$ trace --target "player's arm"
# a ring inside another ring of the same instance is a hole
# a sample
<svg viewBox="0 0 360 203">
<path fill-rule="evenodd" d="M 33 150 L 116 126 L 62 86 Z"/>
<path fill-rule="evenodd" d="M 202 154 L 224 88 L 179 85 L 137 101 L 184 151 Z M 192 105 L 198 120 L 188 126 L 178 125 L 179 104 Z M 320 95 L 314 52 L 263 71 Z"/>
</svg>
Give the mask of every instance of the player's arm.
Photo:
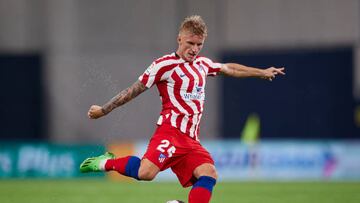
<svg viewBox="0 0 360 203">
<path fill-rule="evenodd" d="M 101 117 L 109 113 L 114 109 L 128 102 L 143 92 L 147 89 L 148 89 L 142 82 L 138 81 L 137 81 L 129 87 L 122 91 L 105 104 L 103 106 L 93 105 L 89 108 L 88 114 L 89 118 L 94 119 L 100 118 Z"/>
<path fill-rule="evenodd" d="M 271 81 L 274 79 L 277 74 L 285 75 L 285 71 L 284 73 L 285 68 L 279 68 L 271 67 L 266 69 L 262 69 L 251 67 L 245 66 L 240 64 L 232 63 L 225 63 L 227 64 L 223 64 L 220 70 L 220 73 L 227 76 L 242 78 L 249 77 L 255 77 L 265 79 Z"/>
</svg>

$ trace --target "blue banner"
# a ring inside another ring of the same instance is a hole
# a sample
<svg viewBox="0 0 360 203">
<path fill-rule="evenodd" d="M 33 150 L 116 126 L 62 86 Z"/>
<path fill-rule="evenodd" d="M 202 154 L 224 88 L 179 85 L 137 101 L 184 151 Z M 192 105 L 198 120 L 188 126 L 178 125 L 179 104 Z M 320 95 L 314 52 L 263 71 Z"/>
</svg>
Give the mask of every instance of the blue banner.
<svg viewBox="0 0 360 203">
<path fill-rule="evenodd" d="M 48 177 L 53 178 L 63 178 L 80 177 L 84 175 L 79 172 L 79 165 L 85 158 L 103 153 L 105 150 L 105 146 L 98 146 L 90 145 L 86 146 L 82 145 L 65 145 L 43 144 L 27 144 L 5 143 L 0 143 L 0 178 L 17 177 L 17 178 L 26 177 L 35 177 L 44 178 Z M 86 177 L 93 176 L 104 176 L 103 172 L 94 174 L 87 174 Z"/>
</svg>

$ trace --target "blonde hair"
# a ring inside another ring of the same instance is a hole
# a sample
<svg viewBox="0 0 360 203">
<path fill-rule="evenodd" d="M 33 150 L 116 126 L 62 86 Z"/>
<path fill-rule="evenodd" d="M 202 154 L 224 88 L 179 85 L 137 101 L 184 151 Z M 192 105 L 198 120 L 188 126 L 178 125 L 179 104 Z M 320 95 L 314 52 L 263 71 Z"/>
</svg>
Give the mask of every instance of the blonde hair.
<svg viewBox="0 0 360 203">
<path fill-rule="evenodd" d="M 198 15 L 191 15 L 193 16 L 186 17 L 182 23 L 181 24 L 179 30 L 179 34 L 180 34 L 184 31 L 188 31 L 196 35 L 206 37 L 207 35 L 207 27 L 203 19 Z"/>
</svg>

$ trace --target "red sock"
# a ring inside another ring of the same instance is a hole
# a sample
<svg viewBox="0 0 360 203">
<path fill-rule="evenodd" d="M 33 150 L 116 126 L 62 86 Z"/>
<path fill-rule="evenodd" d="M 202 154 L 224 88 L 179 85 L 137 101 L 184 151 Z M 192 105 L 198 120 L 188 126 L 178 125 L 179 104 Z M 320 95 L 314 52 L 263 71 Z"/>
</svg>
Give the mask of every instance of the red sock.
<svg viewBox="0 0 360 203">
<path fill-rule="evenodd" d="M 209 202 L 211 198 L 213 188 L 216 183 L 216 179 L 213 178 L 208 176 L 201 176 L 193 186 L 189 194 L 189 203 L 209 203 Z"/>
<path fill-rule="evenodd" d="M 210 200 L 211 196 L 211 192 L 208 190 L 202 187 L 196 187 L 190 191 L 189 198 L 189 203 L 208 203 Z"/>
<path fill-rule="evenodd" d="M 138 173 L 140 165 L 141 160 L 138 157 L 134 156 L 129 156 L 125 157 L 116 159 L 109 159 L 105 164 L 105 170 L 108 171 L 113 170 L 118 172 L 123 175 L 130 177 L 132 177 L 138 180 L 139 180 Z"/>
<path fill-rule="evenodd" d="M 111 159 L 107 160 L 107 161 L 105 165 L 105 170 L 108 171 L 116 171 L 123 175 L 125 175 L 126 169 L 126 165 L 127 165 L 129 160 L 131 157 L 132 156 L 128 156 L 124 157 L 115 159 Z"/>
</svg>

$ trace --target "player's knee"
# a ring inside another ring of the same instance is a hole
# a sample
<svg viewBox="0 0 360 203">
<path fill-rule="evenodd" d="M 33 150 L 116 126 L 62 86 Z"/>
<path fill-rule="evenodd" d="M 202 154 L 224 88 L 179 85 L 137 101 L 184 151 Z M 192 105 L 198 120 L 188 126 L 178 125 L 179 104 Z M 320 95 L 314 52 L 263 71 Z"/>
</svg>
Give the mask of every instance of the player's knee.
<svg viewBox="0 0 360 203">
<path fill-rule="evenodd" d="M 157 173 L 153 171 L 146 169 L 142 169 L 140 168 L 138 175 L 139 179 L 142 180 L 149 181 L 153 180 L 156 176 Z"/>
<path fill-rule="evenodd" d="M 215 167 L 213 167 L 209 168 L 209 170 L 207 176 L 209 176 L 217 180 L 218 176 L 217 169 L 216 171 Z"/>
<path fill-rule="evenodd" d="M 138 176 L 140 180 L 150 181 L 154 179 L 160 170 L 157 166 L 153 164 L 149 161 L 145 159 L 146 160 L 142 160 L 138 173 Z"/>
<path fill-rule="evenodd" d="M 196 168 L 194 172 L 195 177 L 199 178 L 199 177 L 203 176 L 207 176 L 211 177 L 215 179 L 219 178 L 218 177 L 217 171 L 214 165 L 210 164 L 206 164 L 208 163 L 204 164 Z"/>
</svg>

